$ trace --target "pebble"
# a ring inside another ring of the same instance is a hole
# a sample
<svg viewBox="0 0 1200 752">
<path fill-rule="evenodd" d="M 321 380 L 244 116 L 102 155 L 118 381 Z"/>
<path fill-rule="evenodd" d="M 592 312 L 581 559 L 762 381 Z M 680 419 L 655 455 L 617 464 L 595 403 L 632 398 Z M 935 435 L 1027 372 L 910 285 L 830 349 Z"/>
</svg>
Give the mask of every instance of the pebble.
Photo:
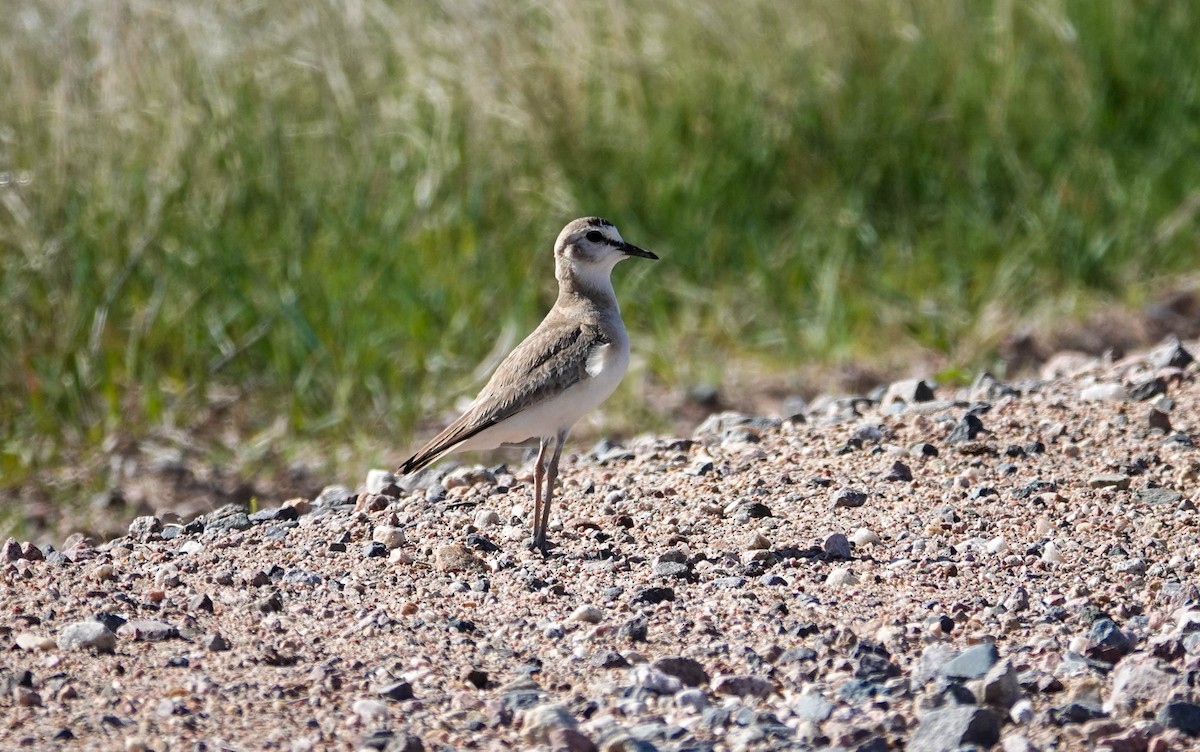
<svg viewBox="0 0 1200 752">
<path fill-rule="evenodd" d="M 130 524 L 128 530 L 129 537 L 139 542 L 145 543 L 158 538 L 158 534 L 162 531 L 162 523 L 156 516 L 141 516 L 134 519 Z"/>
<path fill-rule="evenodd" d="M 372 540 L 382 544 L 390 550 L 401 547 L 406 541 L 405 531 L 401 528 L 389 525 L 377 525 L 373 528 L 372 535 Z"/>
<path fill-rule="evenodd" d="M 388 708 L 386 704 L 377 700 L 365 698 L 361 698 L 353 702 L 351 708 L 352 712 L 357 716 L 364 725 L 368 725 L 382 723 L 387 720 L 389 713 Z"/>
<path fill-rule="evenodd" d="M 823 723 L 832 715 L 835 705 L 829 701 L 820 693 L 816 691 L 805 691 L 789 707 L 792 713 L 802 720 L 817 723 Z"/>
<path fill-rule="evenodd" d="M 973 745 L 987 749 L 999 740 L 1002 718 L 992 710 L 973 706 L 952 706 L 929 711 L 919 719 L 917 727 L 905 748 L 906 752 L 955 752 L 962 747 Z"/>
<path fill-rule="evenodd" d="M 1165 665 L 1158 660 L 1151 657 L 1142 656 L 1120 661 L 1114 668 L 1112 679 L 1112 689 L 1107 700 L 1104 704 L 1104 709 L 1109 712 L 1128 712 L 1139 704 L 1160 701 L 1170 696 L 1182 679 L 1181 674 L 1165 671 Z"/>
<path fill-rule="evenodd" d="M 1096 384 L 1083 389 L 1080 393 L 1080 399 L 1084 401 L 1124 401 L 1127 397 L 1125 386 L 1118 382 L 1106 383 Z"/>
<path fill-rule="evenodd" d="M 946 439 L 947 443 L 962 443 L 975 440 L 979 435 L 987 432 L 978 416 L 968 412 L 954 427 Z"/>
<path fill-rule="evenodd" d="M 597 624 L 603 619 L 603 613 L 600 608 L 590 604 L 584 604 L 576 608 L 569 617 L 567 621 L 580 623 Z"/>
<path fill-rule="evenodd" d="M 56 645 L 55 641 L 45 636 L 29 632 L 20 632 L 15 635 L 14 642 L 19 649 L 27 651 L 44 651 L 53 649 Z"/>
<path fill-rule="evenodd" d="M 912 404 L 920 402 L 928 402 L 935 399 L 934 387 L 923 379 L 908 379 L 892 383 L 884 394 L 880 404 L 885 406 L 899 400 L 907 404 Z"/>
<path fill-rule="evenodd" d="M 1007 658 L 992 666 L 982 680 L 980 701 L 985 704 L 1007 709 L 1013 706 L 1022 696 L 1022 690 L 1018 679 L 1018 675 L 1011 661 Z"/>
<path fill-rule="evenodd" d="M 710 681 L 710 675 L 699 662 L 693 659 L 681 656 L 665 656 L 654 660 L 650 665 L 655 669 L 663 673 L 677 678 L 685 685 L 691 687 L 697 687 Z"/>
<path fill-rule="evenodd" d="M 941 667 L 941 674 L 951 679 L 964 680 L 978 679 L 985 676 L 991 668 L 999 662 L 999 653 L 994 643 L 984 642 L 966 649 L 957 656 Z"/>
<path fill-rule="evenodd" d="M 913 478 L 912 472 L 909 466 L 896 460 L 892 465 L 888 472 L 884 477 L 884 481 L 903 482 L 911 482 Z"/>
<path fill-rule="evenodd" d="M 434 555 L 435 567 L 439 570 L 445 572 L 459 572 L 485 569 L 484 564 L 472 551 L 462 544 L 452 543 L 437 548 Z"/>
<path fill-rule="evenodd" d="M 365 485 L 365 491 L 370 494 L 381 494 L 385 488 L 396 483 L 397 477 L 390 471 L 382 469 L 370 469 L 367 474 Z"/>
<path fill-rule="evenodd" d="M 1130 486 L 1130 480 L 1129 476 L 1118 473 L 1107 473 L 1092 476 L 1088 482 L 1089 487 L 1094 489 L 1107 488 L 1115 488 L 1119 490 L 1127 490 Z"/>
<path fill-rule="evenodd" d="M 675 695 L 674 700 L 675 704 L 682 709 L 687 710 L 693 713 L 698 713 L 711 705 L 707 695 L 703 690 L 692 688 L 682 690 Z"/>
<path fill-rule="evenodd" d="M 219 633 L 215 632 L 206 634 L 199 643 L 206 649 L 212 652 L 222 652 L 230 649 L 231 645 L 227 639 Z"/>
<path fill-rule="evenodd" d="M 1133 647 L 1133 642 L 1111 619 L 1100 619 L 1093 623 L 1088 634 L 1089 645 L 1084 653 L 1089 657 L 1110 663 L 1115 663 L 1131 651 Z"/>
<path fill-rule="evenodd" d="M 1175 701 L 1165 703 L 1156 716 L 1156 722 L 1169 729 L 1177 729 L 1192 737 L 1200 737 L 1200 704 L 1186 701 Z"/>
<path fill-rule="evenodd" d="M 179 633 L 177 628 L 162 621 L 138 619 L 128 621 L 120 626 L 116 632 L 118 636 L 137 641 L 155 642 L 178 637 Z"/>
<path fill-rule="evenodd" d="M 832 497 L 833 505 L 836 508 L 854 508 L 863 506 L 867 499 L 867 495 L 860 491 L 849 488 L 842 488 L 835 492 Z"/>
<path fill-rule="evenodd" d="M 826 537 L 822 545 L 822 549 L 826 559 L 848 560 L 852 558 L 852 553 L 849 539 L 843 534 L 837 532 Z"/>
<path fill-rule="evenodd" d="M 498 513 L 491 509 L 481 508 L 476 510 L 473 517 L 473 526 L 479 530 L 485 530 L 500 523 L 500 517 Z"/>
<path fill-rule="evenodd" d="M 60 630 L 57 640 L 58 647 L 63 650 L 76 650 L 86 648 L 94 649 L 100 652 L 112 652 L 116 645 L 116 635 L 104 625 L 94 620 L 86 620 L 72 623 L 67 625 Z"/>
<path fill-rule="evenodd" d="M 825 581 L 827 585 L 836 586 L 852 586 L 860 584 L 860 579 L 856 576 L 846 567 L 838 567 L 831 570 Z"/>
<path fill-rule="evenodd" d="M 522 736 L 530 744 L 547 744 L 550 740 L 550 733 L 557 729 L 578 729 L 578 722 L 566 707 L 560 704 L 541 704 L 526 710 L 522 722 Z"/>
<path fill-rule="evenodd" d="M 1009 712 L 1009 716 L 1014 724 L 1023 725 L 1030 723 L 1034 717 L 1034 709 L 1032 703 L 1029 699 L 1020 699 L 1013 704 Z"/>
<path fill-rule="evenodd" d="M 765 698 L 771 695 L 775 690 L 774 685 L 767 679 L 752 675 L 730 675 L 720 677 L 713 682 L 712 686 L 714 693 L 734 696 L 742 698 Z"/>
<path fill-rule="evenodd" d="M 859 547 L 877 544 L 881 542 L 880 538 L 876 533 L 869 529 L 860 527 L 850 536 L 850 541 Z"/>
</svg>

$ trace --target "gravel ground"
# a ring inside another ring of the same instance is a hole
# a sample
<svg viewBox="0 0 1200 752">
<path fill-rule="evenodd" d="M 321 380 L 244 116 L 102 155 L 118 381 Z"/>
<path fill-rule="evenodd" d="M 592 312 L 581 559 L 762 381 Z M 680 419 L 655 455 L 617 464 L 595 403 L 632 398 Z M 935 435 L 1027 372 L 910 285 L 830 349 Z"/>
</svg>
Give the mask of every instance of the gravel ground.
<svg viewBox="0 0 1200 752">
<path fill-rule="evenodd" d="M 1154 751 L 1200 749 L 1200 517 L 1194 504 L 1200 485 L 1200 391 L 1192 341 L 1112 361 L 1065 354 L 1050 359 L 1041 379 L 1005 385 L 984 377 L 963 391 L 904 381 L 866 397 L 816 400 L 782 419 L 726 414 L 713 416 L 689 438 L 646 437 L 565 458 L 552 521 L 549 559 L 527 549 L 532 469 L 464 467 L 422 476 L 414 488 L 376 471 L 358 491 L 340 487 L 253 513 L 231 506 L 180 525 L 138 517 L 125 537 L 98 546 L 76 535 L 58 551 L 10 540 L 0 554 L 0 749 L 248 750 L 545 748 L 570 750 L 741 749 L 950 750 L 962 749 Z"/>
</svg>

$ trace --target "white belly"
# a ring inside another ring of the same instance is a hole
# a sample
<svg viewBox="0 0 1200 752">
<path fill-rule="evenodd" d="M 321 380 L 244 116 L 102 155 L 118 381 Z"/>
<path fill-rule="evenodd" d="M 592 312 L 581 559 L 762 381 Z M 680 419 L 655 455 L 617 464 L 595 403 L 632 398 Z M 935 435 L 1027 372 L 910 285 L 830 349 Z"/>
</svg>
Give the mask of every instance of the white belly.
<svg viewBox="0 0 1200 752">
<path fill-rule="evenodd" d="M 596 349 L 589 361 L 587 369 L 589 376 L 550 400 L 528 407 L 504 421 L 482 432 L 455 450 L 462 451 L 489 449 L 505 444 L 522 442 L 531 438 L 548 438 L 569 430 L 583 415 L 597 407 L 614 392 L 629 365 L 629 347 L 627 341 L 605 345 Z"/>
</svg>

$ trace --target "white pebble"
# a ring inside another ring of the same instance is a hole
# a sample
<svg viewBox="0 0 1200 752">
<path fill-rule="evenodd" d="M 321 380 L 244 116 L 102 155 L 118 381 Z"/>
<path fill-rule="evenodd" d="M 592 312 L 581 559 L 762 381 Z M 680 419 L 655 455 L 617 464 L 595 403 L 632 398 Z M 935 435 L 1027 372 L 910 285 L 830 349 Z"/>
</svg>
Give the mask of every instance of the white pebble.
<svg viewBox="0 0 1200 752">
<path fill-rule="evenodd" d="M 1029 699 L 1023 699 L 1016 701 L 1010 710 L 1010 717 L 1015 724 L 1022 725 L 1028 724 L 1034 718 L 1034 712 L 1032 704 Z"/>
<path fill-rule="evenodd" d="M 1001 535 L 988 540 L 986 546 L 988 552 L 999 556 L 1005 553 L 1010 549 L 1004 537 Z"/>
<path fill-rule="evenodd" d="M 826 584 L 836 586 L 851 586 L 859 584 L 860 580 L 847 568 L 843 567 L 839 567 L 832 570 L 827 577 Z"/>
<path fill-rule="evenodd" d="M 394 549 L 399 547 L 404 544 L 406 540 L 404 532 L 401 528 L 388 525 L 378 525 L 373 529 L 372 536 L 372 540 L 384 544 L 390 549 Z"/>
<path fill-rule="evenodd" d="M 1061 552 L 1053 542 L 1051 542 L 1046 544 L 1041 557 L 1043 561 L 1056 564 L 1062 563 L 1063 559 Z"/>
<path fill-rule="evenodd" d="M 602 620 L 603 616 L 602 610 L 592 604 L 584 604 L 575 609 L 567 621 L 594 624 L 598 623 Z"/>
<path fill-rule="evenodd" d="M 473 522 L 474 527 L 480 530 L 484 530 L 500 522 L 500 517 L 494 510 L 482 508 L 476 511 L 474 515 Z"/>
<path fill-rule="evenodd" d="M 856 546 L 863 546 L 869 544 L 878 544 L 881 540 L 877 534 L 868 528 L 863 527 L 857 529 L 853 534 L 850 539 Z"/>
</svg>

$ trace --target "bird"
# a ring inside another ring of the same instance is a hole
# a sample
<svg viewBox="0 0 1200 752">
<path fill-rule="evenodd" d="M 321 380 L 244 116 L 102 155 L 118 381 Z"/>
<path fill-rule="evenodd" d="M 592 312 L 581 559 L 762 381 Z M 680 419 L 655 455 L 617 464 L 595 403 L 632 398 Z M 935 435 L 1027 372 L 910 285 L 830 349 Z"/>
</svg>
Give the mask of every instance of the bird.
<svg viewBox="0 0 1200 752">
<path fill-rule="evenodd" d="M 557 300 L 538 326 L 505 358 L 464 413 L 399 466 L 396 475 L 405 476 L 416 473 L 451 453 L 481 450 L 538 439 L 539 447 L 534 473 L 533 546 L 547 555 L 546 534 L 562 448 L 572 428 L 583 415 L 600 405 L 615 391 L 629 364 L 630 344 L 610 275 L 615 265 L 628 257 L 658 260 L 658 255 L 625 241 L 612 222 L 598 217 L 583 217 L 566 224 L 554 243 L 555 275 L 559 286 Z"/>
</svg>

